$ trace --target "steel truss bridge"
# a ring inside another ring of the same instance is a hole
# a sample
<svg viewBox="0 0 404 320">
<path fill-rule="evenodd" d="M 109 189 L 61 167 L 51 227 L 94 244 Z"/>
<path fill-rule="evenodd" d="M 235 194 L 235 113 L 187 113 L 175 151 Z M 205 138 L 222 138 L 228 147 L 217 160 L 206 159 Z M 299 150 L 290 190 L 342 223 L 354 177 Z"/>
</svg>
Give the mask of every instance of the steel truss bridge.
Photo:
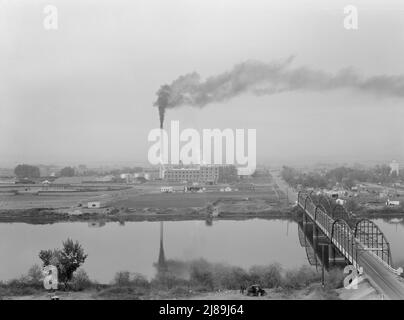
<svg viewBox="0 0 404 320">
<path fill-rule="evenodd" d="M 316 244 L 316 242 L 319 237 L 329 244 L 330 251 L 337 250 L 340 256 L 342 256 L 361 273 L 365 273 L 373 285 L 383 293 L 386 298 L 393 299 L 404 299 L 404 279 L 400 277 L 402 269 L 394 269 L 391 253 L 390 245 L 383 233 L 375 223 L 368 219 L 358 219 L 351 214 L 347 212 L 343 206 L 337 204 L 333 204 L 327 197 L 313 195 L 312 193 L 302 191 L 298 193 L 298 199 L 297 204 L 303 211 L 303 224 L 309 223 L 313 225 L 313 239 L 312 243 Z"/>
</svg>

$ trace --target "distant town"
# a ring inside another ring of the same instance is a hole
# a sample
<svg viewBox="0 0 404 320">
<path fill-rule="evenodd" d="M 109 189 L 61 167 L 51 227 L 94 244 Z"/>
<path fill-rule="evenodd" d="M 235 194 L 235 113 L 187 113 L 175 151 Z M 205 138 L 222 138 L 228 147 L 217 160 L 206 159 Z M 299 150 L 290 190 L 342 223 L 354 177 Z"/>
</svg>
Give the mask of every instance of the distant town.
<svg viewBox="0 0 404 320">
<path fill-rule="evenodd" d="M 140 211 L 144 213 L 151 208 L 163 210 L 169 208 L 177 213 L 202 211 L 206 213 L 207 208 L 223 206 L 226 202 L 226 212 L 240 212 L 236 202 L 243 201 L 242 206 L 247 207 L 249 212 L 264 215 L 275 211 L 279 213 L 291 200 L 287 197 L 303 189 L 329 196 L 352 211 L 369 213 L 379 210 L 401 210 L 404 202 L 404 172 L 397 161 L 393 160 L 389 163 L 368 167 L 357 165 L 351 167 L 334 165 L 320 166 L 309 168 L 297 168 L 286 166 L 275 168 L 261 166 L 251 175 L 242 175 L 235 165 L 184 165 L 180 163 L 174 166 L 106 168 L 90 168 L 84 165 L 62 167 L 58 166 L 21 164 L 12 169 L 0 169 L 0 210 L 30 210 L 34 208 L 41 210 L 53 210 L 77 217 L 87 212 L 83 209 L 101 209 L 93 212 L 114 212 L 127 213 Z M 288 190 L 279 186 L 278 175 L 288 186 Z M 190 193 L 175 202 L 178 193 Z M 173 194 L 167 201 L 165 194 Z M 228 198 L 233 198 L 232 208 Z M 251 205 L 246 206 L 247 199 Z"/>
</svg>

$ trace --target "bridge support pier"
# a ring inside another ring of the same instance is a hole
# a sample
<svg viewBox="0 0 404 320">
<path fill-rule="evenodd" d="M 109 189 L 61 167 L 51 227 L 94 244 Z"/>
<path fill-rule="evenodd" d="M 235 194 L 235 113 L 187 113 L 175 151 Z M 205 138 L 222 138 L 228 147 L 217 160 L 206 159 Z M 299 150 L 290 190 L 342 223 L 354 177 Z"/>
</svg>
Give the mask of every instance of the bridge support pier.
<svg viewBox="0 0 404 320">
<path fill-rule="evenodd" d="M 331 243 L 328 248 L 329 248 L 329 260 L 333 265 L 335 264 L 336 252 L 335 248 Z"/>
<path fill-rule="evenodd" d="M 318 240 L 318 235 L 319 231 L 317 225 L 315 224 L 313 224 L 313 242 L 316 247 Z"/>
</svg>

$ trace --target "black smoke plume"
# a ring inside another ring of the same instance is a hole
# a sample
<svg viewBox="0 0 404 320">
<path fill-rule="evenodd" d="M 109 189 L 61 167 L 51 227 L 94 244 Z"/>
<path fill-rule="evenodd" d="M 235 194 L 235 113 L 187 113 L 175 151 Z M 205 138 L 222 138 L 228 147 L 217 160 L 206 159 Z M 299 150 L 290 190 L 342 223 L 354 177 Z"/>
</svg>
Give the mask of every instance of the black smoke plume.
<svg viewBox="0 0 404 320">
<path fill-rule="evenodd" d="M 283 61 L 268 63 L 256 61 L 248 61 L 235 65 L 232 70 L 210 77 L 203 81 L 198 73 L 194 72 L 180 76 L 169 85 L 163 85 L 157 92 L 158 97 L 154 105 L 159 108 L 160 126 L 163 127 L 165 110 L 185 105 L 197 107 L 203 107 L 210 103 L 217 102 L 222 102 L 247 92 L 257 95 L 269 95 L 287 91 L 301 90 L 306 91 L 324 91 L 345 88 L 381 96 L 404 97 L 404 75 L 393 76 L 383 75 L 368 77 L 363 77 L 351 68 L 343 69 L 334 74 L 305 67 L 292 68 L 293 56 Z"/>
</svg>

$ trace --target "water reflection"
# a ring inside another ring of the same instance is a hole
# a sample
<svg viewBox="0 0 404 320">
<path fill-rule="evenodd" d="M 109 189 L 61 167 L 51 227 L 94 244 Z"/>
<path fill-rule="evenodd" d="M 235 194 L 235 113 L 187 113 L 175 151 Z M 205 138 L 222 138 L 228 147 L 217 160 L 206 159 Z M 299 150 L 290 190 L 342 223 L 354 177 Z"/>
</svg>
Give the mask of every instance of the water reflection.
<svg viewBox="0 0 404 320">
<path fill-rule="evenodd" d="M 164 223 L 162 220 L 160 223 L 160 241 L 159 254 L 158 258 L 157 269 L 158 273 L 164 273 L 166 270 L 167 272 L 167 265 L 164 250 Z"/>
<path fill-rule="evenodd" d="M 88 222 L 88 227 L 91 228 L 100 228 L 106 225 L 106 221 L 100 220 L 96 221 L 92 221 Z"/>
<path fill-rule="evenodd" d="M 316 229 L 315 231 L 316 226 L 312 223 L 301 220 L 298 223 L 298 236 L 300 245 L 304 248 L 308 262 L 318 270 L 324 265 L 324 269 L 328 271 L 332 268 L 337 267 L 342 267 L 346 265 L 345 259 L 335 248 L 326 237 L 321 235 Z"/>
</svg>

